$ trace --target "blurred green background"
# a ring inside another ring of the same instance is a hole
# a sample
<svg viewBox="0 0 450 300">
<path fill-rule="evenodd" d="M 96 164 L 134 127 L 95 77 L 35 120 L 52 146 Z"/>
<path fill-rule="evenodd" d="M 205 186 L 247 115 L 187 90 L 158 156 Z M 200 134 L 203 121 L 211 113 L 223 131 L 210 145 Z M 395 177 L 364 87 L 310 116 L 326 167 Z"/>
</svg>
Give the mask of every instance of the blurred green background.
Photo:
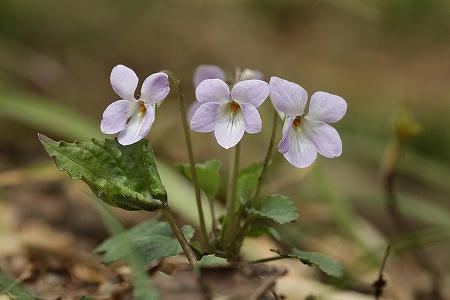
<svg viewBox="0 0 450 300">
<path fill-rule="evenodd" d="M 383 241 L 398 237 L 384 208 L 384 197 L 379 170 L 385 148 L 393 138 L 392 123 L 397 113 L 408 109 L 422 126 L 422 133 L 409 143 L 402 156 L 397 184 L 401 211 L 419 232 L 428 232 L 423 242 L 443 271 L 448 271 L 450 212 L 450 124 L 448 120 L 450 112 L 450 2 L 445 0 L 294 0 L 144 1 L 54 1 L 46 0 L 34 1 L 0 1 L 0 172 L 8 172 L 49 160 L 36 139 L 36 132 L 45 133 L 53 138 L 82 139 L 101 135 L 99 128 L 102 113 L 108 104 L 118 99 L 108 82 L 112 66 L 123 64 L 134 69 L 142 81 L 149 74 L 168 68 L 182 80 L 187 100 L 194 101 L 192 75 L 198 64 L 215 64 L 232 74 L 236 66 L 261 70 L 268 79 L 274 75 L 299 83 L 311 94 L 320 90 L 340 95 L 348 101 L 348 113 L 336 126 L 343 139 L 343 156 L 333 160 L 319 158 L 314 166 L 305 170 L 292 169 L 277 152 L 265 192 L 286 193 L 299 204 L 300 222 L 282 231 L 285 246 L 301 245 L 305 248 L 316 248 L 319 242 L 329 241 L 321 250 L 339 257 L 348 267 L 365 260 L 369 271 L 375 272 L 386 243 L 360 232 L 362 224 L 368 224 Z M 161 108 L 149 137 L 159 159 L 173 166 L 187 160 L 176 98 L 172 94 Z M 263 120 L 262 134 L 244 136 L 241 167 L 263 160 L 268 142 L 272 112 L 268 101 L 260 109 Z M 224 178 L 230 153 L 220 148 L 209 134 L 193 133 L 195 157 L 199 162 L 218 157 L 224 164 Z M 8 178 L 2 176 L 5 198 L 14 200 L 14 192 L 8 193 Z M 348 249 L 339 255 L 337 248 Z M 358 250 L 356 257 L 347 257 Z"/>
</svg>

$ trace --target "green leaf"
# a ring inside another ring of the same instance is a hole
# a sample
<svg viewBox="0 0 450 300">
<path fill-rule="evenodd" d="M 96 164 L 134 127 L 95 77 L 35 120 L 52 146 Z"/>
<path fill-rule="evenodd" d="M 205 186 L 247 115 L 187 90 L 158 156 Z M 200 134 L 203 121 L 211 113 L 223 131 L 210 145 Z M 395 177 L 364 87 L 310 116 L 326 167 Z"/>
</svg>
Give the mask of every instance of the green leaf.
<svg viewBox="0 0 450 300">
<path fill-rule="evenodd" d="M 266 197 L 261 201 L 261 205 L 260 209 L 256 209 L 252 207 L 246 209 L 247 212 L 252 215 L 258 217 L 267 218 L 276 222 L 282 224 L 294 221 L 298 218 L 298 213 L 297 208 L 293 202 L 287 197 L 279 195 L 271 195 Z"/>
<path fill-rule="evenodd" d="M 136 253 L 133 248 L 129 247 L 127 242 L 122 235 L 123 242 L 122 246 L 127 248 L 122 252 L 128 252 L 126 257 L 124 258 L 131 270 L 133 278 L 133 298 L 140 300 L 151 300 L 158 299 L 158 291 L 153 285 L 147 274 L 146 266 L 143 261 L 143 258 Z M 92 195 L 92 202 L 110 233 L 115 236 L 121 234 L 125 230 L 120 222 L 103 202 Z M 152 224 L 157 223 L 158 217 L 154 217 L 146 224 Z"/>
<path fill-rule="evenodd" d="M 204 191 L 208 198 L 214 198 L 218 194 L 221 183 L 221 179 L 219 171 L 221 166 L 220 161 L 216 160 L 211 160 L 201 164 L 196 164 L 195 166 L 197 174 L 197 177 L 200 188 Z M 179 167 L 182 172 L 188 179 L 192 180 L 192 175 L 189 164 L 183 164 L 179 166 Z"/>
<path fill-rule="evenodd" d="M 195 265 L 194 268 L 197 270 L 201 268 L 212 268 L 217 267 L 228 266 L 229 262 L 224 258 L 220 257 L 218 257 L 214 254 L 209 254 L 211 255 L 206 255 L 201 258 Z"/>
<path fill-rule="evenodd" d="M 170 225 L 166 222 L 157 222 L 157 217 L 136 226 L 133 228 L 111 237 L 98 246 L 94 251 L 96 253 L 104 253 L 103 258 L 103 263 L 110 263 L 127 257 L 131 251 L 135 252 L 142 260 L 145 265 L 153 261 L 166 257 L 180 254 L 183 250 L 177 239 L 173 235 Z M 190 226 L 183 226 L 182 231 L 188 241 L 194 236 L 194 229 Z"/>
<path fill-rule="evenodd" d="M 247 203 L 250 199 L 258 184 L 259 178 L 261 175 L 263 167 L 263 162 L 259 162 L 252 165 L 240 171 L 238 177 L 236 197 L 242 203 Z"/>
<path fill-rule="evenodd" d="M 265 234 L 270 236 L 276 240 L 281 242 L 281 236 L 280 234 L 275 228 L 267 226 L 260 224 L 253 224 L 251 228 L 246 234 L 246 236 L 251 237 L 258 237 Z"/>
<path fill-rule="evenodd" d="M 58 168 L 67 171 L 71 179 L 80 179 L 86 182 L 94 193 L 107 204 L 129 210 L 146 210 L 153 211 L 163 207 L 168 198 L 158 172 L 151 147 L 146 139 L 129 146 L 122 146 L 115 140 L 100 141 L 93 139 L 88 142 L 77 142 L 73 143 L 57 142 L 43 135 L 38 134 L 39 139 L 49 155 L 53 157 Z"/>
<path fill-rule="evenodd" d="M 20 282 L 21 280 L 12 277 L 0 268 L 0 293 L 2 294 L 4 293 L 13 298 L 10 299 L 31 300 L 35 300 L 39 299 L 31 294 Z M 5 298 L 9 299 L 8 297 Z"/>
<path fill-rule="evenodd" d="M 331 276 L 337 277 L 341 277 L 343 273 L 342 269 L 343 269 L 339 262 L 334 259 L 324 255 L 314 252 L 307 252 L 303 251 L 293 248 L 291 254 L 285 254 L 278 250 L 271 249 L 271 251 L 276 253 L 283 257 L 288 258 L 294 258 L 309 266 L 315 266 L 327 274 Z"/>
</svg>

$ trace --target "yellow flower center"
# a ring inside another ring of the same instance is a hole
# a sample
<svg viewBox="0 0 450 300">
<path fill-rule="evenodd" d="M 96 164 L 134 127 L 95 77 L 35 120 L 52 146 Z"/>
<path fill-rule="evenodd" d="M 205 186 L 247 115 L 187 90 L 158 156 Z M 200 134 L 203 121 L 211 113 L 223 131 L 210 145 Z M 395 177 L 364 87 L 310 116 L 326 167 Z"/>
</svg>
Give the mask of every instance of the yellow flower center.
<svg viewBox="0 0 450 300">
<path fill-rule="evenodd" d="M 231 102 L 230 107 L 232 113 L 236 112 L 240 107 L 238 103 L 235 102 Z"/>
<path fill-rule="evenodd" d="M 144 104 L 144 103 L 141 102 L 140 104 L 139 111 L 143 113 L 145 113 L 146 112 L 146 108 Z"/>
<path fill-rule="evenodd" d="M 300 117 L 296 117 L 293 122 L 293 124 L 295 127 L 299 127 L 301 125 L 301 121 Z"/>
</svg>

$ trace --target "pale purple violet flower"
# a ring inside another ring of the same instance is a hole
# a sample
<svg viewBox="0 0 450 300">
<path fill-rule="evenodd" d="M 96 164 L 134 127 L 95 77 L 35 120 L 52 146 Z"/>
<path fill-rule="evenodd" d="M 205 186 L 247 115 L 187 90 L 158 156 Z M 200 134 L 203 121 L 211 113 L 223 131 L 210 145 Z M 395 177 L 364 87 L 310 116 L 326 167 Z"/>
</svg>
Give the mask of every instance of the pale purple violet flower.
<svg viewBox="0 0 450 300">
<path fill-rule="evenodd" d="M 308 93 L 299 85 L 277 77 L 271 77 L 270 82 L 270 95 L 274 105 L 280 111 L 286 115 L 285 121 L 283 127 L 283 137 L 278 145 L 278 149 L 292 165 L 299 168 L 303 168 L 311 165 L 317 157 L 317 152 L 323 156 L 329 158 L 334 158 L 340 156 L 342 152 L 342 141 L 337 131 L 331 126 L 327 124 L 337 122 L 345 115 L 347 108 L 347 104 L 345 100 L 339 96 L 320 91 L 314 93 L 311 97 L 308 114 L 303 113 L 308 99 Z"/>
<path fill-rule="evenodd" d="M 190 123 L 192 131 L 203 132 L 209 132 L 214 131 L 217 142 L 224 148 L 228 149 L 236 145 L 242 138 L 245 131 L 251 134 L 260 132 L 262 127 L 262 122 L 257 107 L 259 107 L 269 95 L 270 87 L 266 82 L 259 80 L 247 80 L 236 83 L 230 92 L 228 85 L 223 81 L 219 79 L 208 79 L 201 82 L 196 89 L 196 97 L 200 105 L 192 118 Z"/>
<path fill-rule="evenodd" d="M 201 81 L 208 79 L 220 79 L 226 81 L 225 73 L 220 67 L 213 65 L 201 65 L 196 68 L 194 73 L 193 80 L 194 88 L 196 88 Z M 240 80 L 249 80 L 254 79 L 263 80 L 265 76 L 259 70 L 244 69 L 240 75 Z M 196 100 L 189 108 L 187 113 L 187 117 L 190 123 L 193 116 L 201 103 Z"/>
<path fill-rule="evenodd" d="M 122 145 L 130 145 L 144 138 L 150 130 L 155 118 L 155 104 L 163 100 L 168 94 L 170 90 L 167 74 L 161 72 L 152 74 L 145 79 L 142 85 L 140 98 L 136 99 L 134 94 L 138 84 L 138 78 L 133 70 L 123 65 L 116 65 L 111 72 L 110 80 L 113 89 L 122 99 L 112 103 L 105 109 L 101 123 L 101 131 L 106 134 L 114 134 L 119 133 L 118 142 Z"/>
</svg>

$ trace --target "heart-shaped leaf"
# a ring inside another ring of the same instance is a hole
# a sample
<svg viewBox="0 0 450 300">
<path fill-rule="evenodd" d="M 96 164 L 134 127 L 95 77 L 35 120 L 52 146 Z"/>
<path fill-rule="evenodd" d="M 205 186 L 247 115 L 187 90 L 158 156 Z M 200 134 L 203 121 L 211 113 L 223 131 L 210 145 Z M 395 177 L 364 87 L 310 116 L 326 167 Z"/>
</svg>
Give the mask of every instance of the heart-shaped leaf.
<svg viewBox="0 0 450 300">
<path fill-rule="evenodd" d="M 163 207 L 167 200 L 167 195 L 158 173 L 151 147 L 145 139 L 130 146 L 122 146 L 115 140 L 108 140 L 100 141 L 93 139 L 88 142 L 77 142 L 73 143 L 57 142 L 43 135 L 38 134 L 39 139 L 49 155 L 53 157 L 58 168 L 67 171 L 71 179 L 80 179 L 87 183 L 94 193 L 107 204 L 129 210 L 146 210 L 153 211 Z"/>
<path fill-rule="evenodd" d="M 263 167 L 263 162 L 259 162 L 241 170 L 240 171 L 238 176 L 236 197 L 239 201 L 244 204 L 249 201 L 258 184 L 259 179 L 261 175 Z"/>
<path fill-rule="evenodd" d="M 215 160 L 211 160 L 204 163 L 195 165 L 199 186 L 210 199 L 215 197 L 219 191 L 221 183 L 220 170 L 220 161 Z M 182 172 L 188 179 L 192 180 L 192 175 L 189 164 L 183 164 L 179 166 Z"/>
<path fill-rule="evenodd" d="M 261 202 L 260 208 L 256 209 L 252 207 L 246 208 L 247 212 L 253 216 L 263 218 L 267 218 L 276 222 L 282 224 L 294 221 L 298 218 L 298 213 L 297 208 L 295 205 L 288 197 L 280 195 L 271 195 L 264 198 Z"/>
<path fill-rule="evenodd" d="M 314 252 L 309 252 L 298 250 L 300 249 L 293 248 L 290 254 L 285 254 L 278 250 L 271 249 L 271 251 L 276 253 L 285 258 L 294 258 L 309 266 L 315 266 L 327 274 L 331 276 L 338 277 L 342 277 L 342 267 L 339 262 L 334 259 L 324 255 Z"/>
</svg>

